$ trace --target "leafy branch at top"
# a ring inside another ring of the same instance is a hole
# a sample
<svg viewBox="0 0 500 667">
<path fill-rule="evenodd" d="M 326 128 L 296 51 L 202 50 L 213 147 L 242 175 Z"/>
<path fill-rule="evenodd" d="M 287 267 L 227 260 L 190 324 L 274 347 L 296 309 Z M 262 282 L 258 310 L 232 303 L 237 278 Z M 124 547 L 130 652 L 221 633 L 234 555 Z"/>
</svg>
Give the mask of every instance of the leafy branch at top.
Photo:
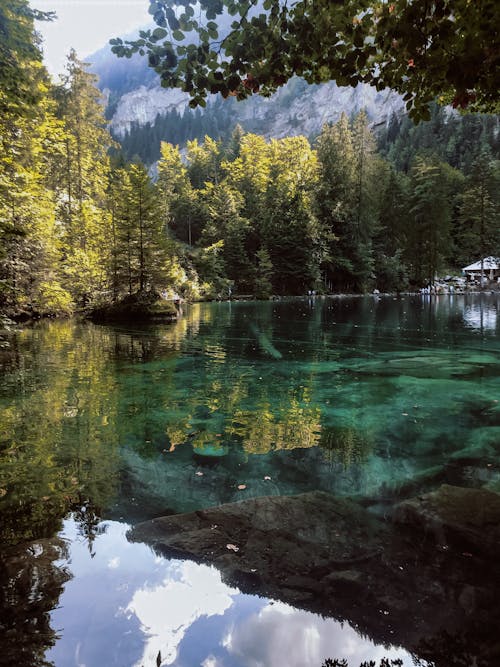
<svg viewBox="0 0 500 667">
<path fill-rule="evenodd" d="M 494 0 L 394 0 L 390 2 L 383 0 L 299 0 L 288 4 L 280 0 L 199 0 L 151 0 L 149 10 L 158 28 L 141 31 L 137 40 L 127 41 L 117 38 L 111 40 L 113 52 L 121 57 L 131 57 L 135 52 L 146 56 L 165 87 L 177 87 L 191 94 L 191 106 L 204 105 L 208 92 L 243 99 L 255 93 L 269 95 L 296 74 L 311 84 L 334 80 L 340 85 L 356 85 L 361 82 L 368 83 L 380 90 L 390 88 L 403 95 L 409 113 L 416 120 L 429 117 L 428 103 L 436 98 L 441 103 L 468 110 L 498 112 L 500 50 L 499 45 L 500 5 Z M 219 37 L 230 16 L 234 19 Z M 196 3 L 200 10 L 195 18 Z"/>
</svg>

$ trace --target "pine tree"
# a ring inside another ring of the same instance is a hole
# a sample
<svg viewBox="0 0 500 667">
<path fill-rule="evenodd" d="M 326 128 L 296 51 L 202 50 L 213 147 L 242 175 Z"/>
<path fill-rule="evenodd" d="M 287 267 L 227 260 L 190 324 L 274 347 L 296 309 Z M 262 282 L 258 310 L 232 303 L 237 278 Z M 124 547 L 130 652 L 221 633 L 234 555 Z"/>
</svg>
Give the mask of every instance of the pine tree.
<svg viewBox="0 0 500 667">
<path fill-rule="evenodd" d="M 0 91 L 0 97 L 4 96 L 4 112 L 0 118 L 0 308 L 11 311 L 24 310 L 42 313 L 66 313 L 72 310 L 71 296 L 61 286 L 58 270 L 59 250 L 58 230 L 55 213 L 55 198 L 51 188 L 50 165 L 58 159 L 61 140 L 61 127 L 54 115 L 53 104 L 49 96 L 48 76 L 37 60 L 23 62 L 19 60 L 17 64 L 32 76 L 28 84 L 33 89 L 32 105 L 28 105 L 24 92 L 19 93 L 27 106 L 22 112 L 17 103 L 7 99 L 5 91 Z M 24 52 L 33 55 L 29 45 L 25 45 Z M 24 49 L 20 49 L 16 55 L 19 59 Z M 33 32 L 31 39 L 36 40 Z"/>
<path fill-rule="evenodd" d="M 201 245 L 211 245 L 220 241 L 224 243 L 222 256 L 224 261 L 226 275 L 235 285 L 235 289 L 240 292 L 245 292 L 252 288 L 254 276 L 254 269 L 246 250 L 246 243 L 250 228 L 250 222 L 241 216 L 241 211 L 243 207 L 243 198 L 240 193 L 231 188 L 226 181 L 217 186 L 207 183 L 205 188 L 200 192 L 200 198 L 203 203 L 205 215 L 208 220 L 200 239 Z"/>
<path fill-rule="evenodd" d="M 393 291 L 402 289 L 407 286 L 408 270 L 403 255 L 407 244 L 409 209 L 408 193 L 409 187 L 408 178 L 401 172 L 396 172 L 388 163 L 381 163 L 378 172 L 378 180 L 380 189 L 379 212 L 378 224 L 373 239 L 375 279 L 376 287 L 382 291 Z"/>
<path fill-rule="evenodd" d="M 207 181 L 217 185 L 221 177 L 220 172 L 221 156 L 220 143 L 212 139 L 208 136 L 205 136 L 203 144 L 199 144 L 197 140 L 187 141 L 187 153 L 186 157 L 188 164 L 188 175 L 194 188 L 201 188 Z"/>
<path fill-rule="evenodd" d="M 273 281 L 275 289 L 280 293 L 295 294 L 303 294 L 309 289 L 316 288 L 320 277 L 319 270 L 321 259 L 321 234 L 312 207 L 312 196 L 317 183 L 318 169 L 317 157 L 304 137 L 291 137 L 280 140 L 271 141 L 269 148 L 270 169 L 265 201 L 265 210 L 262 215 L 261 234 L 261 241 L 269 253 L 273 267 Z"/>
<path fill-rule="evenodd" d="M 135 236 L 137 258 L 137 272 L 136 281 L 139 291 L 155 289 L 163 286 L 167 260 L 167 247 L 166 224 L 162 218 L 158 193 L 151 181 L 144 166 L 140 164 L 132 164 L 128 169 L 128 173 L 130 185 L 129 204 L 130 218 Z"/>
<path fill-rule="evenodd" d="M 254 282 L 254 291 L 256 299 L 267 299 L 271 296 L 272 292 L 273 266 L 269 253 L 266 248 L 262 247 L 256 254 L 257 265 L 256 276 Z"/>
<path fill-rule="evenodd" d="M 413 279 L 419 286 L 424 283 L 433 284 L 436 274 L 443 265 L 443 261 L 450 244 L 450 232 L 451 206 L 447 193 L 443 164 L 435 157 L 429 157 L 417 156 L 411 174 L 410 212 L 412 222 L 408 237 L 407 258 L 413 269 Z"/>
<path fill-rule="evenodd" d="M 499 163 L 494 163 L 488 150 L 484 149 L 473 163 L 471 173 L 466 182 L 460 207 L 458 235 L 457 241 L 461 258 L 464 263 L 474 258 L 479 258 L 482 262 L 485 257 L 491 255 L 496 256 L 500 255 L 500 227 L 499 223 L 500 205 L 499 193 L 500 187 L 500 174 Z M 484 269 L 482 273 L 484 278 Z"/>
<path fill-rule="evenodd" d="M 366 112 L 362 111 L 354 119 L 352 125 L 352 137 L 355 162 L 354 226 L 355 256 L 354 260 L 357 271 L 359 287 L 365 290 L 370 284 L 373 277 L 374 266 L 372 244 L 372 238 L 376 230 L 379 211 L 377 194 L 378 180 L 378 162 L 375 157 L 375 140 L 369 127 Z"/>
<path fill-rule="evenodd" d="M 343 113 L 337 124 L 325 126 L 317 141 L 317 149 L 320 166 L 320 175 L 316 199 L 317 215 L 328 241 L 328 255 L 323 265 L 324 279 L 328 288 L 341 290 L 356 291 L 362 289 L 371 272 L 371 260 L 369 253 L 365 252 L 366 235 L 362 227 L 363 177 L 359 169 L 361 162 L 359 152 L 363 145 L 355 146 L 351 129 L 347 117 Z M 362 262 L 369 260 L 370 264 L 364 266 Z"/>
<path fill-rule="evenodd" d="M 65 156 L 58 173 L 61 184 L 58 194 L 60 205 L 60 216 L 64 230 L 63 242 L 65 246 L 65 271 L 70 289 L 78 303 L 84 305 L 106 288 L 106 268 L 109 264 L 107 237 L 109 226 L 109 215 L 106 209 L 106 187 L 108 182 L 109 168 L 108 152 L 113 142 L 106 127 L 100 91 L 96 88 L 96 77 L 87 71 L 87 65 L 78 60 L 75 52 L 71 50 L 67 65 L 67 73 L 57 91 L 59 113 L 65 128 Z"/>
</svg>

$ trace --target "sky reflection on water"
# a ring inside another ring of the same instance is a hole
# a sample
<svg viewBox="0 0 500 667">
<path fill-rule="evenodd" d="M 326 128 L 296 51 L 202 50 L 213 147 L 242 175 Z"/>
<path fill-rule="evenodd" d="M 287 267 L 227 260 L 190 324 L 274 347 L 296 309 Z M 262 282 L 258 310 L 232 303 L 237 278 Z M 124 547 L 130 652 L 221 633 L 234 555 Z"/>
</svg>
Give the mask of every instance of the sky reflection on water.
<svg viewBox="0 0 500 667">
<path fill-rule="evenodd" d="M 45 657 L 59 667 L 155 667 L 159 652 L 162 666 L 191 667 L 272 667 L 279 665 L 290 667 L 320 667 L 325 658 L 345 658 L 356 667 L 364 660 L 378 660 L 384 656 L 403 659 L 403 665 L 413 665 L 411 657 L 405 650 L 378 646 L 362 637 L 349 625 L 267 599 L 244 594 L 222 582 L 220 573 L 214 568 L 188 561 L 170 560 L 157 556 L 145 545 L 127 542 L 126 535 L 129 525 L 113 521 L 103 522 L 90 550 L 88 542 L 79 532 L 77 523 L 71 518 L 65 521 L 62 536 L 70 542 L 69 559 L 58 564 L 69 569 L 73 577 L 66 585 L 58 606 L 52 613 L 51 625 L 57 630 L 60 639 Z"/>
</svg>

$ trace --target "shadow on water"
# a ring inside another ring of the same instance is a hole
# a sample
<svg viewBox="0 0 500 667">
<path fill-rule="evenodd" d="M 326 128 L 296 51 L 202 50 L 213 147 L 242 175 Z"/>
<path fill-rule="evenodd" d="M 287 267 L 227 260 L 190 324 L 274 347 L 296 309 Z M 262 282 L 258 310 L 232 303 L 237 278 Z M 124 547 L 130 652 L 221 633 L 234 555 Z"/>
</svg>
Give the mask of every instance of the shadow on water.
<svg viewBox="0 0 500 667">
<path fill-rule="evenodd" d="M 57 641 L 48 619 L 70 574 L 59 565 L 65 547 L 56 537 L 64 517 L 73 512 L 92 557 L 102 519 L 134 523 L 263 496 L 271 498 L 316 491 L 356 500 L 356 508 L 387 527 L 400 502 L 447 485 L 500 492 L 500 384 L 498 295 L 477 297 L 320 299 L 262 303 L 194 304 L 176 324 L 143 328 L 139 326 L 103 327 L 69 322 L 42 323 L 11 335 L 10 348 L 1 350 L 0 419 L 0 537 L 3 546 L 1 624 L 6 648 L 0 664 L 43 664 L 44 648 Z M 261 593 L 352 622 L 354 627 L 383 643 L 402 644 L 418 657 L 442 665 L 468 664 L 468 652 L 481 657 L 477 667 L 493 664 L 496 615 L 493 595 L 500 590 L 497 575 L 488 558 L 468 547 L 453 553 L 425 540 L 420 531 L 391 522 L 391 538 L 385 537 L 374 561 L 348 563 L 324 588 L 331 597 L 313 591 L 314 605 L 304 601 L 311 592 L 298 581 L 308 567 L 295 571 L 296 583 L 278 578 Z M 335 542 L 330 521 L 322 524 L 314 512 L 304 522 L 314 516 L 317 530 Z M 399 623 L 388 624 L 381 600 Z M 25 649 L 18 640 L 23 626 L 26 637 Z M 247 579 L 236 582 L 245 590 Z"/>
</svg>

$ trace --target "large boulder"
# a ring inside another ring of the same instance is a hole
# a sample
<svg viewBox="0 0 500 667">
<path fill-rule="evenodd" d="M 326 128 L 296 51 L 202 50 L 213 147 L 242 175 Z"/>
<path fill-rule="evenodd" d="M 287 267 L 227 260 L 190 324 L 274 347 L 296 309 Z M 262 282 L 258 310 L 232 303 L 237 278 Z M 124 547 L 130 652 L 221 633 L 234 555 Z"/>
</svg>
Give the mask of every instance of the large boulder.
<svg viewBox="0 0 500 667">
<path fill-rule="evenodd" d="M 500 495 L 487 489 L 467 488 L 444 484 L 435 491 L 404 501 L 398 505 L 393 515 L 395 522 L 414 529 L 434 540 L 443 548 L 454 548 L 472 553 L 493 557 L 500 557 Z"/>
<path fill-rule="evenodd" d="M 500 664 L 500 647 L 490 645 L 500 619 L 495 603 L 500 586 L 495 560 L 436 547 L 435 542 L 422 540 L 421 525 L 407 526 L 379 519 L 353 501 L 317 491 L 296 496 L 255 498 L 185 514 L 159 518 L 139 524 L 129 533 L 129 539 L 148 543 L 159 553 L 168 557 L 183 557 L 215 565 L 229 584 L 238 586 L 241 590 L 281 600 L 295 606 L 347 621 L 378 643 L 397 644 L 440 667 L 464 664 L 463 660 L 476 659 L 477 667 L 490 667 Z"/>
<path fill-rule="evenodd" d="M 131 321 L 150 322 L 170 322 L 175 321 L 178 317 L 178 312 L 177 308 L 173 302 L 162 298 L 157 292 L 152 291 L 143 290 L 124 297 L 116 301 L 95 307 L 90 313 L 90 317 L 93 321 L 98 323 L 109 322 L 127 322 Z"/>
<path fill-rule="evenodd" d="M 237 584 L 243 580 L 269 595 L 279 596 L 277 592 L 282 587 L 289 588 L 289 599 L 294 597 L 294 588 L 301 601 L 306 590 L 312 595 L 322 588 L 321 579 L 331 574 L 332 570 L 350 570 L 354 564 L 380 556 L 388 529 L 355 503 L 347 499 L 339 499 L 321 491 L 294 496 L 270 496 L 255 498 L 198 511 L 193 513 L 159 518 L 139 524 L 129 534 L 130 540 L 148 543 L 161 552 L 170 556 L 188 557 L 216 564 L 223 570 L 227 578 Z M 290 584 L 299 577 L 301 581 L 295 587 Z"/>
</svg>

